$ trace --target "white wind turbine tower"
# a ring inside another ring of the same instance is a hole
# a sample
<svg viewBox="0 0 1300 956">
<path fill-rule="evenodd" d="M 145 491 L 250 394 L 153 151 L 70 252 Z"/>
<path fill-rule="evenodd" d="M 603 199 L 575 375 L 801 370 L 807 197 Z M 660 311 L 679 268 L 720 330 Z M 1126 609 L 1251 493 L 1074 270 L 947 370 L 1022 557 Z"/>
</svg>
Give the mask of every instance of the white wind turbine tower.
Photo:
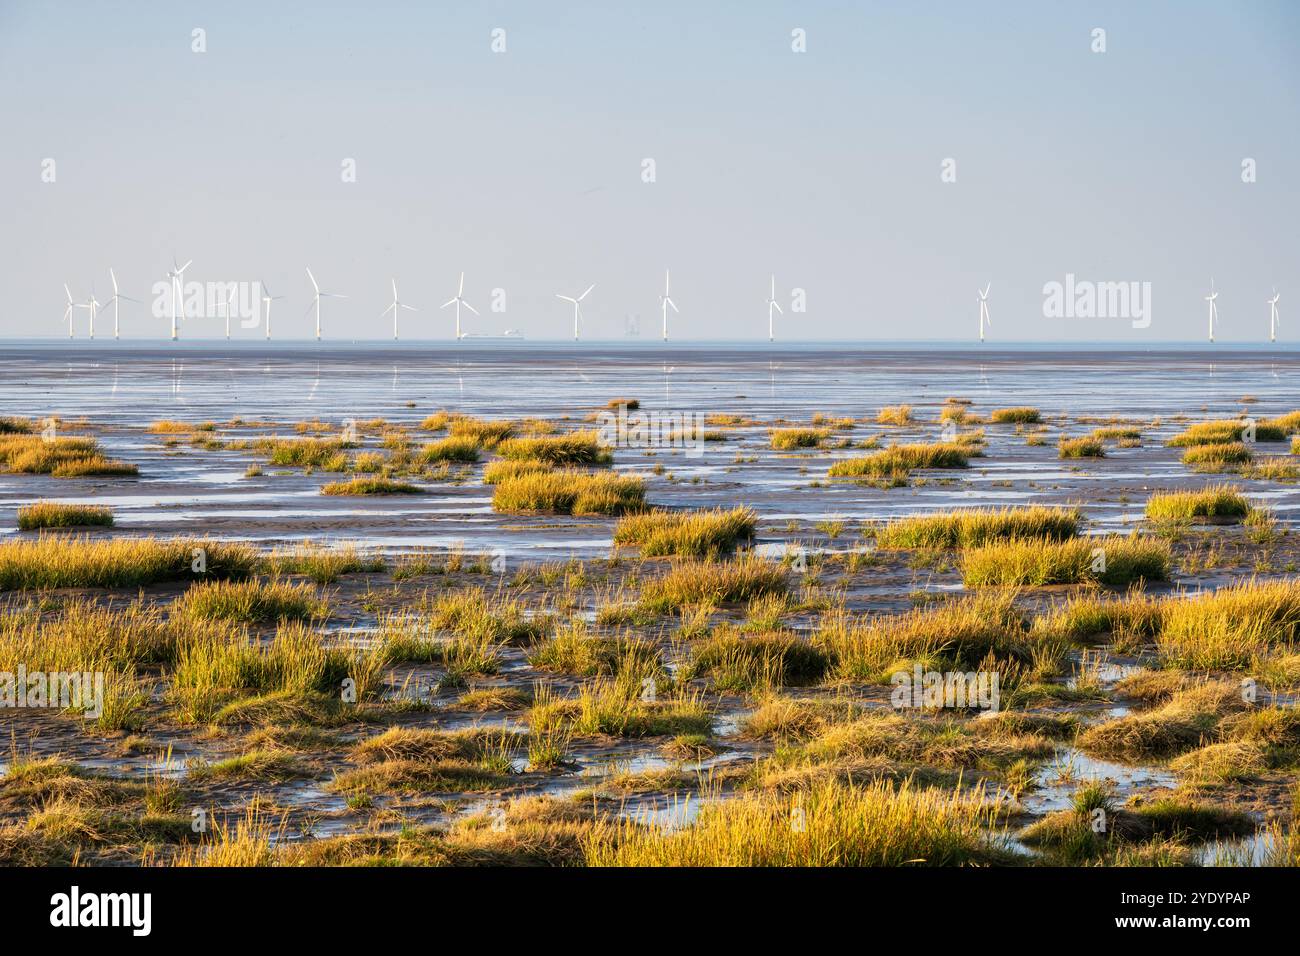
<svg viewBox="0 0 1300 956">
<path fill-rule="evenodd" d="M 662 313 L 662 337 L 665 342 L 668 340 L 668 331 L 667 314 L 670 306 L 675 313 L 679 313 L 679 309 L 670 297 L 670 273 L 666 268 L 665 275 L 665 293 L 660 297 Z"/>
<path fill-rule="evenodd" d="M 400 301 L 395 281 L 393 277 L 392 282 L 393 300 L 389 307 L 381 313 L 381 317 L 386 316 L 390 310 L 393 314 L 393 337 L 395 341 L 398 339 L 398 315 L 400 310 L 404 309 L 412 311 L 419 311 L 414 307 L 412 307 Z"/>
<path fill-rule="evenodd" d="M 1208 317 L 1209 325 L 1209 342 L 1214 343 L 1214 338 L 1215 326 L 1218 320 L 1217 304 L 1216 302 L 1218 293 L 1215 290 L 1213 277 L 1211 283 L 1211 294 L 1203 298 L 1209 303 L 1209 313 Z"/>
<path fill-rule="evenodd" d="M 68 322 L 68 331 L 69 339 L 74 338 L 74 310 L 80 306 L 75 301 L 66 282 L 64 285 L 67 302 L 63 316 L 63 319 Z"/>
<path fill-rule="evenodd" d="M 1276 342 L 1276 332 L 1277 328 L 1280 324 L 1280 320 L 1277 307 L 1277 303 L 1280 299 L 1280 295 L 1274 287 L 1274 294 L 1271 299 L 1266 300 L 1270 307 L 1270 342 Z"/>
<path fill-rule="evenodd" d="M 987 304 L 988 295 L 991 288 L 991 282 L 986 285 L 985 289 L 978 292 L 979 300 L 979 318 L 980 322 L 979 333 L 979 339 L 982 343 L 985 339 L 985 328 L 986 324 L 991 326 L 991 321 Z"/>
<path fill-rule="evenodd" d="M 775 281 L 774 273 L 771 277 L 771 289 L 768 302 L 769 320 L 769 342 L 774 341 L 774 325 L 773 310 L 778 313 L 783 315 L 783 311 L 775 298 Z"/>
<path fill-rule="evenodd" d="M 321 338 L 320 307 L 320 300 L 325 297 L 336 298 L 346 298 L 347 295 L 324 292 L 321 291 L 310 269 L 306 268 L 307 274 L 313 286 L 315 292 L 312 304 L 307 311 L 315 310 L 315 337 L 318 342 Z"/>
<path fill-rule="evenodd" d="M 92 295 L 82 307 L 86 308 L 89 313 L 89 339 L 94 340 L 94 327 L 98 309 L 102 305 L 98 301 L 92 289 Z"/>
<path fill-rule="evenodd" d="M 114 339 L 119 339 L 120 335 L 119 312 L 119 300 L 124 300 L 134 302 L 139 301 L 120 294 L 114 271 L 110 266 L 110 277 L 113 289 L 113 294 L 109 300 L 105 303 L 105 307 L 111 304 L 114 310 Z"/>
<path fill-rule="evenodd" d="M 463 338 L 460 310 L 462 305 L 475 315 L 479 315 L 476 309 L 463 299 L 464 272 L 461 271 L 457 294 L 442 305 L 439 309 L 446 309 L 454 304 L 456 308 L 456 320 L 455 336 L 458 341 Z"/>
<path fill-rule="evenodd" d="M 177 309 L 179 299 L 180 313 L 180 319 L 184 319 L 184 287 L 183 278 L 185 269 L 192 263 L 192 259 L 187 261 L 184 265 L 177 265 L 174 257 L 173 263 L 174 268 L 167 273 L 172 284 L 171 297 L 172 303 L 171 340 L 176 341 L 178 336 Z"/>
<path fill-rule="evenodd" d="M 266 320 L 265 331 L 265 338 L 269 341 L 271 337 L 271 325 L 270 321 L 271 309 L 271 302 L 283 298 L 272 296 L 264 281 L 260 281 L 259 284 L 262 294 L 261 301 L 265 307 Z"/>
<path fill-rule="evenodd" d="M 237 290 L 231 289 L 223 303 L 225 315 L 225 337 L 228 342 L 230 338 L 230 320 L 231 302 L 236 294 Z"/>
<path fill-rule="evenodd" d="M 580 295 L 576 298 L 558 294 L 555 296 L 562 300 L 572 303 L 574 307 L 574 339 L 576 342 L 579 338 L 581 317 L 581 309 L 580 302 L 595 288 L 593 283 Z"/>
</svg>

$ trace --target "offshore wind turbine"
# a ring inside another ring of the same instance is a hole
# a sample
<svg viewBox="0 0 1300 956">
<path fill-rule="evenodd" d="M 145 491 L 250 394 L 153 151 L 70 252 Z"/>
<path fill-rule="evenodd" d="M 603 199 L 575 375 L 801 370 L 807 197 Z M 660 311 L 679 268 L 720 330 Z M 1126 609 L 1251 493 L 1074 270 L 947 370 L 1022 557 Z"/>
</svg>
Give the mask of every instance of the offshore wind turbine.
<svg viewBox="0 0 1300 956">
<path fill-rule="evenodd" d="M 464 271 L 460 275 L 457 295 L 442 304 L 439 309 L 446 309 L 454 304 L 456 308 L 456 321 L 455 336 L 457 340 L 463 339 L 460 310 L 462 305 L 475 315 L 479 315 L 476 309 L 463 299 Z"/>
<path fill-rule="evenodd" d="M 94 340 L 94 327 L 98 309 L 102 305 L 98 301 L 93 291 L 92 286 L 92 295 L 82 307 L 87 308 L 89 315 L 89 339 Z"/>
<path fill-rule="evenodd" d="M 114 310 L 114 336 L 115 340 L 120 338 L 119 311 L 119 300 L 124 300 L 134 302 L 139 301 L 123 295 L 119 291 L 118 285 L 116 281 L 114 270 L 110 267 L 110 277 L 113 289 L 113 294 L 105 305 L 106 307 L 111 304 Z"/>
<path fill-rule="evenodd" d="M 665 275 L 665 293 L 660 297 L 662 313 L 662 337 L 665 342 L 668 340 L 668 329 L 667 314 L 670 306 L 675 313 L 679 313 L 679 309 L 670 297 L 670 273 L 666 268 Z"/>
<path fill-rule="evenodd" d="M 322 292 L 313 275 L 310 268 L 306 268 L 307 275 L 313 286 L 315 292 L 312 304 L 308 309 L 309 313 L 314 306 L 315 314 L 315 337 L 318 342 L 321 338 L 320 307 L 320 300 L 325 297 L 336 298 L 346 298 L 347 295 L 324 292 Z"/>
<path fill-rule="evenodd" d="M 1280 295 L 1274 287 L 1274 296 L 1270 299 L 1266 300 L 1270 307 L 1270 342 L 1276 342 L 1276 332 L 1277 328 L 1280 324 L 1280 320 L 1277 307 L 1277 303 L 1280 299 Z"/>
<path fill-rule="evenodd" d="M 223 303 L 225 314 L 225 337 L 228 342 L 230 338 L 230 321 L 231 301 L 236 294 L 237 289 L 231 289 Z"/>
<path fill-rule="evenodd" d="M 68 323 L 68 331 L 69 339 L 74 338 L 74 310 L 79 307 L 75 301 L 66 282 L 64 285 L 67 302 L 63 317 Z"/>
<path fill-rule="evenodd" d="M 271 337 L 271 325 L 270 321 L 271 309 L 271 302 L 283 298 L 272 296 L 264 281 L 260 279 L 259 284 L 262 294 L 261 301 L 265 308 L 266 317 L 265 332 L 265 338 L 269 341 Z"/>
<path fill-rule="evenodd" d="M 773 310 L 783 315 L 783 311 L 775 298 L 775 280 L 774 273 L 771 277 L 771 288 L 768 302 L 769 332 L 769 342 L 774 341 L 774 327 Z"/>
<path fill-rule="evenodd" d="M 414 307 L 412 307 L 400 301 L 395 281 L 393 277 L 392 282 L 393 300 L 389 307 L 381 314 L 381 318 L 386 315 L 390 310 L 393 314 L 393 337 L 395 341 L 398 339 L 398 314 L 401 309 L 413 311 L 419 311 Z"/>
<path fill-rule="evenodd" d="M 183 278 L 185 269 L 192 263 L 192 259 L 187 261 L 184 265 L 177 265 L 174 257 L 173 262 L 173 270 L 169 270 L 167 274 L 171 282 L 171 303 L 172 307 L 171 330 L 171 340 L 176 342 L 178 335 L 177 308 L 179 299 L 180 313 L 180 319 L 184 319 L 184 287 Z"/>
<path fill-rule="evenodd" d="M 1216 302 L 1218 294 L 1214 286 L 1214 281 L 1212 277 L 1211 284 L 1211 294 L 1203 298 L 1209 303 L 1208 323 L 1209 321 L 1209 342 L 1214 343 L 1214 338 L 1215 326 L 1218 321 L 1217 302 Z"/>
<path fill-rule="evenodd" d="M 580 295 L 576 298 L 558 294 L 555 296 L 562 300 L 572 303 L 574 307 L 574 339 L 576 342 L 579 338 L 581 317 L 581 301 L 595 288 L 593 283 Z"/>
<path fill-rule="evenodd" d="M 983 290 L 978 292 L 979 300 L 979 339 L 982 343 L 985 339 L 985 328 L 986 324 L 991 326 L 991 321 L 987 304 L 988 295 L 991 288 L 991 281 Z"/>
</svg>

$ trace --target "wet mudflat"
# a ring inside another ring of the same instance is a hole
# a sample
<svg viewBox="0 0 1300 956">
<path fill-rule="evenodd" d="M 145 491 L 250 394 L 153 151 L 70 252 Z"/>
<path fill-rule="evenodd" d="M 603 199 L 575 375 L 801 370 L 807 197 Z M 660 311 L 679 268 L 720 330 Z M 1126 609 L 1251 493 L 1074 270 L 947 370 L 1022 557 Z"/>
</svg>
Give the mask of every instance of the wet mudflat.
<svg viewBox="0 0 1300 956">
<path fill-rule="evenodd" d="M 152 538 L 247 546 L 260 563 L 230 576 L 251 589 L 229 596 L 205 570 L 132 585 L 6 587 L 4 669 L 86 659 L 127 670 L 104 717 L 30 706 L 3 713 L 11 742 L 0 784 L 1 848 L 12 862 L 137 863 L 318 861 L 667 863 L 685 849 L 652 844 L 696 829 L 728 860 L 809 862 L 797 841 L 831 840 L 849 818 L 891 820 L 903 805 L 930 841 L 915 852 L 933 862 L 1269 863 L 1294 850 L 1296 626 L 1287 593 L 1254 594 L 1189 624 L 1170 603 L 1203 592 L 1294 583 L 1300 548 L 1291 529 L 1299 492 L 1288 414 L 1297 408 L 1295 356 L 775 353 L 393 353 L 332 351 L 233 355 L 62 352 L 0 354 L 1 413 L 54 438 L 92 438 L 102 455 L 138 472 L 67 477 L 10 469 L 0 475 L 2 544 L 50 540 L 71 552 L 101 542 Z M 681 513 L 750 508 L 753 532 L 712 552 L 647 555 L 639 544 L 615 544 L 621 510 L 503 509 L 484 471 L 510 452 L 483 424 L 510 422 L 509 443 L 598 431 L 609 403 L 622 398 L 646 413 L 703 414 L 708 438 L 692 448 L 612 443 L 607 463 L 579 462 L 570 470 L 639 479 L 644 507 Z M 971 546 L 881 546 L 880 530 L 911 516 L 1036 507 L 1078 513 L 1073 537 L 1109 544 L 1130 533 L 1161 548 L 1167 572 L 1114 583 L 1084 571 L 1073 580 L 975 584 Z M 998 713 L 951 705 L 896 708 L 890 676 L 919 669 L 999 676 Z M 1156 522 L 1147 515 L 1151 495 L 1228 485 L 1250 505 L 1249 515 Z M 836 477 L 834 467 L 907 445 L 963 448 L 963 465 Z M 1184 463 L 1190 425 L 1232 421 L 1251 458 L 1206 469 Z M 113 525 L 19 531 L 18 509 L 37 502 L 111 508 Z M 322 494 L 323 486 L 374 476 L 413 487 L 399 494 Z M 776 821 L 791 844 L 754 846 L 754 820 Z M 1061 441 L 1096 435 L 1101 453 L 1064 458 Z M 471 453 L 427 447 L 472 434 Z M 996 409 L 1034 409 L 1034 416 L 998 421 Z M 321 454 L 307 462 L 290 446 L 310 440 Z M 90 648 L 92 631 L 115 636 L 114 648 Z M 831 862 L 894 862 L 863 853 Z M 776 432 L 810 433 L 784 448 Z"/>
</svg>

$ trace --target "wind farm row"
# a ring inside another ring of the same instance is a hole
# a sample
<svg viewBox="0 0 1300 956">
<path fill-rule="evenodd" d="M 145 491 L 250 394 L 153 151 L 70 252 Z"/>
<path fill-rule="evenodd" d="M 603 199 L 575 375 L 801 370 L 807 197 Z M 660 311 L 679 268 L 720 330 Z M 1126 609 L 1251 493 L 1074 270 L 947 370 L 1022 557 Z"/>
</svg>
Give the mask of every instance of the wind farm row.
<svg viewBox="0 0 1300 956">
<path fill-rule="evenodd" d="M 79 309 L 88 312 L 88 338 L 96 338 L 96 323 L 100 310 L 112 307 L 113 339 L 121 337 L 121 302 L 144 303 L 120 292 L 114 268 L 108 270 L 113 293 L 106 302 L 99 302 L 94 292 L 85 300 L 78 300 L 65 282 L 64 289 L 66 298 L 62 321 L 66 323 L 69 340 L 76 337 L 75 315 Z M 185 273 L 193 259 L 181 264 L 173 258 L 173 267 L 166 272 L 170 310 L 170 339 L 177 342 L 185 319 Z M 476 316 L 482 315 L 465 297 L 465 272 L 460 272 L 456 294 L 437 307 L 441 310 L 454 309 L 454 339 L 489 337 L 523 338 L 516 330 L 508 330 L 499 337 L 464 331 L 462 309 Z M 323 290 L 309 266 L 304 269 L 313 294 L 303 317 L 314 315 L 314 338 L 322 341 L 322 299 L 348 299 L 345 294 Z M 266 341 L 272 339 L 271 304 L 285 297 L 271 294 L 265 282 L 258 280 L 252 327 L 262 326 Z M 420 312 L 419 308 L 401 300 L 395 276 L 390 281 L 393 300 L 376 318 L 392 317 L 392 335 L 395 342 L 400 336 L 400 317 L 403 312 Z M 595 282 L 575 297 L 556 292 L 556 298 L 573 307 L 573 341 L 580 341 L 583 330 L 583 303 L 596 287 Z M 669 312 L 679 314 L 680 310 L 671 295 L 671 271 L 665 270 L 663 294 L 658 297 L 662 320 L 661 335 L 664 342 L 669 341 Z M 775 274 L 770 276 L 769 294 L 766 300 L 768 341 L 776 341 L 776 315 L 785 315 L 777 296 Z M 231 318 L 237 290 L 232 283 L 224 283 L 222 297 L 217 303 L 218 318 L 224 319 L 224 333 L 227 340 L 231 339 Z M 978 341 L 986 342 L 986 333 L 992 326 L 989 308 L 990 282 L 977 291 L 978 315 Z M 1212 278 L 1209 294 L 1203 297 L 1208 304 L 1208 341 L 1213 344 L 1219 325 L 1218 293 Z M 1280 295 L 1274 287 L 1272 296 L 1262 301 L 1269 307 L 1269 342 L 1276 342 L 1280 323 L 1278 305 Z"/>
</svg>

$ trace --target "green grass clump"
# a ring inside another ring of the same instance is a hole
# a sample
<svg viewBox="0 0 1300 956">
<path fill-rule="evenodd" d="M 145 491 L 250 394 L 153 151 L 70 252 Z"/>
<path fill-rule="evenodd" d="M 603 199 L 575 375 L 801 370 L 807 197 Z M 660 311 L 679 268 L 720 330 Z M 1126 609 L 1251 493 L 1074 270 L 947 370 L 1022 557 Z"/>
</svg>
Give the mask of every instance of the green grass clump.
<svg viewBox="0 0 1300 956">
<path fill-rule="evenodd" d="M 398 619 L 407 623 L 418 622 L 425 632 L 446 632 L 465 637 L 482 637 L 493 643 L 526 644 L 538 641 L 550 631 L 555 622 L 549 614 L 530 611 L 522 602 L 503 593 L 490 594 L 482 588 L 468 588 L 425 597 L 415 607 L 414 616 L 408 615 Z M 420 636 L 419 628 L 413 634 Z"/>
<path fill-rule="evenodd" d="M 309 620 L 325 618 L 328 614 L 328 606 L 307 583 L 295 585 L 279 580 L 264 581 L 248 580 L 235 582 L 220 581 L 199 583 L 192 586 L 173 605 L 173 610 L 201 621 L 225 621 L 244 624 L 269 624 L 281 620 Z"/>
<path fill-rule="evenodd" d="M 1163 522 L 1189 521 L 1195 518 L 1244 518 L 1251 510 L 1250 504 L 1237 487 L 1229 485 L 1217 485 L 1198 491 L 1155 493 L 1148 500 L 1145 513 L 1152 521 Z"/>
<path fill-rule="evenodd" d="M 1093 438 L 1101 440 L 1136 441 L 1141 438 L 1141 430 L 1135 427 L 1117 426 L 1104 426 L 1095 428 L 1091 434 Z"/>
<path fill-rule="evenodd" d="M 987 544 L 964 552 L 962 564 L 963 580 L 968 587 L 993 586 L 1037 586 L 1094 582 L 1114 586 L 1124 586 L 1140 581 L 1162 581 L 1168 579 L 1171 557 L 1168 543 L 1132 535 L 1099 537 L 1056 542 L 1033 539 L 1017 539 Z"/>
<path fill-rule="evenodd" d="M 1253 457 L 1251 450 L 1242 442 L 1203 444 L 1187 447 L 1182 456 L 1182 463 L 1198 471 L 1214 472 L 1228 470 L 1233 467 L 1250 463 Z"/>
<path fill-rule="evenodd" d="M 781 565 L 751 556 L 728 562 L 697 562 L 679 564 L 665 575 L 647 582 L 642 592 L 641 604 L 652 611 L 665 613 L 696 605 L 711 605 L 748 600 L 770 594 L 785 593 L 788 587 L 788 573 Z"/>
<path fill-rule="evenodd" d="M 1093 437 L 1080 437 L 1071 439 L 1063 437 L 1058 441 L 1058 454 L 1061 459 L 1098 458 L 1105 456 L 1104 448 L 1101 440 Z"/>
<path fill-rule="evenodd" d="M 649 640 L 623 635 L 609 637 L 591 634 L 585 622 L 579 620 L 559 630 L 548 640 L 534 647 L 529 654 L 529 662 L 532 666 L 550 671 L 584 677 L 607 675 L 630 679 L 658 678 L 664 671 L 657 645 Z"/>
<path fill-rule="evenodd" d="M 1177 693 L 1162 705 L 1088 727 L 1080 737 L 1080 745 L 1087 751 L 1103 756 L 1132 760 L 1172 757 L 1198 747 L 1213 736 L 1221 720 L 1228 714 L 1242 710 L 1247 706 L 1241 697 L 1240 688 L 1230 681 L 1203 684 Z"/>
<path fill-rule="evenodd" d="M 378 693 L 387 663 L 380 648 L 369 650 L 331 646 L 299 622 L 282 623 L 269 643 L 248 635 L 232 637 L 220 632 L 205 634 L 179 647 L 168 696 L 184 721 L 205 722 L 216 718 L 222 709 L 246 697 L 281 694 L 340 705 L 345 689 L 355 693 L 356 702 L 373 699 Z"/>
<path fill-rule="evenodd" d="M 265 558 L 263 564 L 266 571 L 273 574 L 297 574 L 306 576 L 318 584 L 330 584 L 343 574 L 362 573 L 377 573 L 386 570 L 386 563 L 382 557 L 361 555 L 354 547 L 331 548 L 316 546 L 309 543 L 292 548 L 277 550 Z"/>
<path fill-rule="evenodd" d="M 714 636 L 693 646 L 690 658 L 681 675 L 686 680 L 710 677 L 716 690 L 743 692 L 820 682 L 831 666 L 831 659 L 825 650 L 794 635 L 777 633 L 750 636 L 733 632 Z"/>
<path fill-rule="evenodd" d="M 83 437 L 64 437 L 47 439 L 40 436 L 17 434 L 0 434 L 0 462 L 11 472 L 29 474 L 46 474 L 56 477 L 133 476 L 139 473 L 136 465 L 105 458 L 100 452 L 100 446 L 94 439 Z"/>
<path fill-rule="evenodd" d="M 900 405 L 898 406 L 886 406 L 881 408 L 877 415 L 876 420 L 878 424 L 902 426 L 909 424 L 913 420 L 912 408 L 908 405 Z"/>
<path fill-rule="evenodd" d="M 963 548 L 1011 538 L 1042 538 L 1055 540 L 1072 538 L 1078 534 L 1081 515 L 1079 510 L 1034 506 L 1022 508 L 988 509 L 965 509 L 948 513 L 898 519 L 884 526 L 875 534 L 878 547 L 911 549 L 924 548 Z"/>
<path fill-rule="evenodd" d="M 1060 637 L 1072 641 L 1081 641 L 1109 634 L 1116 644 L 1148 644 L 1163 626 L 1163 604 L 1161 600 L 1135 592 L 1121 597 L 1098 594 L 1077 595 L 1057 604 L 1035 619 L 1033 627 L 1036 632 Z"/>
<path fill-rule="evenodd" d="M 693 824 L 671 831 L 628 819 L 613 832 L 595 831 L 584 843 L 586 862 L 593 866 L 783 867 L 834 866 L 970 865 L 1006 858 L 997 830 L 998 810 L 978 792 L 944 793 L 907 784 L 881 782 L 860 786 L 825 780 L 796 795 L 749 794 L 703 806 Z"/>
<path fill-rule="evenodd" d="M 501 443 L 513 437 L 516 431 L 515 423 L 508 420 L 488 420 L 465 416 L 461 416 L 451 419 L 449 430 L 450 436 L 472 443 L 476 446 L 487 448 L 495 448 Z"/>
<path fill-rule="evenodd" d="M 1041 422 L 1041 415 L 1039 409 L 1032 407 L 1011 407 L 992 410 L 989 415 L 989 422 L 996 424 L 1035 424 Z"/>
<path fill-rule="evenodd" d="M 114 517 L 110 507 L 100 506 L 38 502 L 18 508 L 17 517 L 19 531 L 28 531 L 44 529 L 99 526 L 110 527 L 114 524 Z"/>
<path fill-rule="evenodd" d="M 321 487 L 320 493 L 329 496 L 363 496 L 370 495 L 419 494 L 424 490 L 418 486 L 408 482 L 402 482 L 380 477 L 360 477 L 345 481 L 327 483 Z"/>
<path fill-rule="evenodd" d="M 29 434 L 34 431 L 34 425 L 30 420 L 11 416 L 0 417 L 0 435 Z"/>
<path fill-rule="evenodd" d="M 521 459 L 517 460 L 503 460 L 493 461 L 486 464 L 483 471 L 483 483 L 488 484 L 497 484 L 503 480 L 533 473 L 553 471 L 555 467 L 545 462 L 531 459 Z"/>
<path fill-rule="evenodd" d="M 1165 602 L 1162 628 L 1157 637 L 1158 649 L 1166 665 L 1201 670 L 1232 670 L 1248 668 L 1275 648 L 1292 648 L 1300 639 L 1300 586 L 1292 581 L 1258 582 L 1251 580 L 1188 598 L 1170 598 Z"/>
<path fill-rule="evenodd" d="M 1062 643 L 1047 641 L 1027 631 L 1023 615 L 1016 608 L 1014 591 L 982 593 L 901 614 L 852 616 L 841 611 L 824 616 L 813 636 L 813 643 L 829 653 L 837 679 L 888 684 L 892 675 L 921 661 L 930 669 L 948 669 L 950 665 L 965 670 L 981 667 L 990 656 L 1027 663 L 1063 658 L 1069 648 Z"/>
<path fill-rule="evenodd" d="M 717 509 L 709 511 L 675 512 L 658 510 L 623 517 L 616 527 L 613 540 L 616 545 L 639 545 L 643 556 L 717 557 L 733 549 L 740 542 L 753 538 L 758 516 L 751 508 L 738 507 L 727 511 Z"/>
<path fill-rule="evenodd" d="M 341 458 L 344 468 L 346 464 L 344 450 L 356 447 L 356 443 L 339 439 L 309 438 L 287 439 L 269 438 L 257 440 L 254 447 L 260 452 L 267 455 L 271 464 L 283 467 L 302 467 L 325 468 L 329 470 L 343 470 L 333 467 Z"/>
<path fill-rule="evenodd" d="M 828 471 L 829 477 L 880 478 L 895 475 L 905 475 L 913 469 L 955 469 L 968 467 L 968 457 L 978 453 L 965 444 L 952 442 L 948 443 L 895 445 L 866 456 L 846 459 L 834 463 Z"/>
<path fill-rule="evenodd" d="M 258 553 L 248 545 L 184 539 L 90 539 L 82 537 L 42 537 L 34 540 L 0 542 L 0 590 L 79 587 L 134 587 L 168 581 L 214 578 L 242 578 L 251 573 L 258 563 Z M 201 554 L 205 571 L 195 571 L 193 565 Z"/>
<path fill-rule="evenodd" d="M 784 428 L 770 431 L 770 443 L 772 448 L 778 450 L 791 450 L 805 448 L 815 448 L 828 439 L 831 433 L 829 429 L 821 428 Z"/>
<path fill-rule="evenodd" d="M 550 472 L 530 472 L 498 480 L 492 499 L 493 510 L 505 513 L 536 513 L 621 515 L 644 507 L 645 486 L 640 477 L 606 474 L 590 474 L 572 470 Z"/>
<path fill-rule="evenodd" d="M 585 465 L 606 465 L 612 461 L 612 454 L 599 440 L 598 432 L 593 431 L 576 431 L 561 435 L 526 438 L 514 438 L 504 441 L 498 446 L 497 451 L 503 458 L 510 460 L 535 460 L 558 466 Z"/>
<path fill-rule="evenodd" d="M 1240 443 L 1244 441 L 1248 433 L 1249 426 L 1244 420 L 1217 420 L 1194 424 L 1172 438 L 1167 444 L 1172 447 L 1191 447 L 1207 445 Z M 1285 441 L 1286 429 L 1277 423 L 1269 422 L 1256 422 L 1254 429 L 1254 440 L 1264 442 L 1276 442 Z"/>
<path fill-rule="evenodd" d="M 448 462 L 473 463 L 478 461 L 480 445 L 479 439 L 473 436 L 453 434 L 438 441 L 426 444 L 420 453 L 420 459 L 426 463 Z"/>
</svg>

